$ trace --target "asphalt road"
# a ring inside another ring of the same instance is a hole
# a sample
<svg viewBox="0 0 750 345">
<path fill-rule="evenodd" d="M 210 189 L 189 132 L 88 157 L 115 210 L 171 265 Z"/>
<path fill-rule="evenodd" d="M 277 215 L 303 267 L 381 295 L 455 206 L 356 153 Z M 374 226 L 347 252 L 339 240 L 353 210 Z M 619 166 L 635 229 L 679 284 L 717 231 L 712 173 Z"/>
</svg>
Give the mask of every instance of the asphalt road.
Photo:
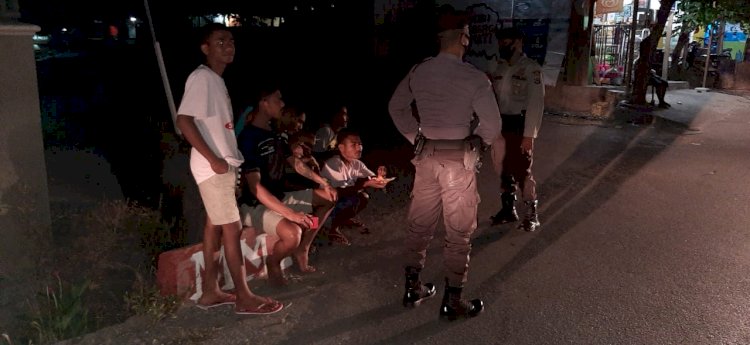
<svg viewBox="0 0 750 345">
<path fill-rule="evenodd" d="M 734 96 L 685 90 L 667 95 L 674 108 L 661 114 L 655 125 L 603 123 L 547 116 L 537 143 L 535 167 L 539 193 L 542 229 L 535 233 L 524 233 L 509 225 L 491 228 L 487 218 L 498 209 L 498 182 L 488 166 L 480 173 L 481 198 L 480 224 L 475 236 L 466 298 L 482 297 L 488 309 L 472 320 L 447 323 L 438 320 L 442 283 L 441 232 L 433 242 L 422 280 L 438 283 L 439 295 L 413 311 L 400 306 L 403 282 L 400 256 L 405 217 L 406 193 L 374 194 L 372 208 L 362 217 L 374 231 L 370 236 L 352 232 L 353 247 L 322 247 L 313 262 L 322 272 L 294 279 L 292 286 L 277 291 L 253 281 L 254 290 L 293 304 L 281 313 L 266 317 L 235 317 L 229 308 L 205 312 L 186 305 L 173 317 L 154 325 L 142 316 L 87 336 L 79 343 L 176 344 L 636 344 L 750 344 L 750 167 L 750 99 Z M 402 178 L 396 188 L 406 188 L 409 182 Z"/>
</svg>

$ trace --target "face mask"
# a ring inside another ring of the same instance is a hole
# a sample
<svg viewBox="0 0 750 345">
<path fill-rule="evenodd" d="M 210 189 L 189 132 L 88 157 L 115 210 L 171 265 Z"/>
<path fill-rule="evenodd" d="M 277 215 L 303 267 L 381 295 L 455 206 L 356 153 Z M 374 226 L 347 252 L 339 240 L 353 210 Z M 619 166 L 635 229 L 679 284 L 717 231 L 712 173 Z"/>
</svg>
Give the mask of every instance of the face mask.
<svg viewBox="0 0 750 345">
<path fill-rule="evenodd" d="M 498 53 L 499 57 L 504 60 L 508 60 L 512 57 L 514 52 L 512 48 L 509 46 L 504 46 L 499 48 Z"/>
</svg>

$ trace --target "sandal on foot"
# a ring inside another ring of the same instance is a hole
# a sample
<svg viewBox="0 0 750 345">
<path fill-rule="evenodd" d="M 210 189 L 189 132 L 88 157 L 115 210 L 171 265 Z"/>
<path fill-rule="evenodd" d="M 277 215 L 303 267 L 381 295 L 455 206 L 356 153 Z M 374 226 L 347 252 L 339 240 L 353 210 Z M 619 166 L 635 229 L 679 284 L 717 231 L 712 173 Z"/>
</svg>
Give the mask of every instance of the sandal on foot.
<svg viewBox="0 0 750 345">
<path fill-rule="evenodd" d="M 344 226 L 353 227 L 366 227 L 366 225 L 364 223 L 357 219 L 352 218 L 352 219 L 347 220 L 344 224 Z"/>
<path fill-rule="evenodd" d="M 244 308 L 235 308 L 235 314 L 240 315 L 267 315 L 275 313 L 283 309 L 284 305 L 278 301 L 274 301 L 270 303 L 263 303 L 256 307 Z"/>
<path fill-rule="evenodd" d="M 306 265 L 306 267 L 299 267 L 299 271 L 303 273 L 312 273 L 317 272 L 317 270 L 314 266 L 310 265 Z"/>
<path fill-rule="evenodd" d="M 200 304 L 196 303 L 196 307 L 203 310 L 209 310 L 209 309 L 225 305 L 232 305 L 236 303 L 236 295 L 232 295 L 230 294 L 225 300 L 219 301 L 209 305 Z"/>
<path fill-rule="evenodd" d="M 350 246 L 351 244 L 347 237 L 346 237 L 342 234 L 331 233 L 330 235 L 329 233 L 329 244 L 337 244 L 346 246 Z"/>
</svg>

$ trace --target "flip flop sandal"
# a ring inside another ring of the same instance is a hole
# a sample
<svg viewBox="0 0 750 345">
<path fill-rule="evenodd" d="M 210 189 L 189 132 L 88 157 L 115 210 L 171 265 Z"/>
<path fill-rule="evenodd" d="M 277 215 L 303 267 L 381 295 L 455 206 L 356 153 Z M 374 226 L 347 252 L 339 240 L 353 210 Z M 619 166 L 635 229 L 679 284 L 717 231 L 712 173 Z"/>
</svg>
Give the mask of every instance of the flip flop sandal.
<svg viewBox="0 0 750 345">
<path fill-rule="evenodd" d="M 357 219 L 350 219 L 346 221 L 345 226 L 354 227 L 366 227 L 365 224 Z"/>
<path fill-rule="evenodd" d="M 220 301 L 209 305 L 205 305 L 196 303 L 195 306 L 200 309 L 204 310 L 208 310 L 217 307 L 227 305 L 231 305 L 235 304 L 236 300 L 236 295 L 229 295 L 228 299 L 224 301 Z"/>
<path fill-rule="evenodd" d="M 304 269 L 300 267 L 299 270 L 303 273 L 312 273 L 317 272 L 317 270 L 314 266 L 310 265 L 307 265 Z"/>
<path fill-rule="evenodd" d="M 333 234 L 329 234 L 329 244 L 333 244 L 333 243 L 342 245 L 346 246 L 350 246 L 351 242 L 342 234 L 337 234 L 331 233 Z"/>
<path fill-rule="evenodd" d="M 256 307 L 252 308 L 235 308 L 235 314 L 240 315 L 268 315 L 273 314 L 280 311 L 284 308 L 283 304 L 277 301 L 269 303 L 264 303 Z"/>
</svg>

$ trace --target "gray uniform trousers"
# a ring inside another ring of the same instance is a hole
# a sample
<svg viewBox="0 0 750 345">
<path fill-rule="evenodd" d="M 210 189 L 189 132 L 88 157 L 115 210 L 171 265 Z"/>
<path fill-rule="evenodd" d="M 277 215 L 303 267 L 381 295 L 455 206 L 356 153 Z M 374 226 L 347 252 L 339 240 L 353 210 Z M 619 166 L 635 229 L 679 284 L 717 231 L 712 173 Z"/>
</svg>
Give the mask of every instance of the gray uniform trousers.
<svg viewBox="0 0 750 345">
<path fill-rule="evenodd" d="M 470 237 L 477 227 L 477 212 L 480 199 L 477 191 L 475 171 L 464 168 L 463 157 L 465 152 L 461 149 L 437 149 L 428 141 L 421 154 L 412 161 L 416 170 L 411 203 L 408 215 L 408 232 L 406 238 L 406 266 L 424 268 L 427 249 L 433 237 L 442 212 L 446 231 L 444 249 L 444 263 L 450 286 L 460 287 L 467 281 L 469 258 L 471 248 Z"/>
</svg>

